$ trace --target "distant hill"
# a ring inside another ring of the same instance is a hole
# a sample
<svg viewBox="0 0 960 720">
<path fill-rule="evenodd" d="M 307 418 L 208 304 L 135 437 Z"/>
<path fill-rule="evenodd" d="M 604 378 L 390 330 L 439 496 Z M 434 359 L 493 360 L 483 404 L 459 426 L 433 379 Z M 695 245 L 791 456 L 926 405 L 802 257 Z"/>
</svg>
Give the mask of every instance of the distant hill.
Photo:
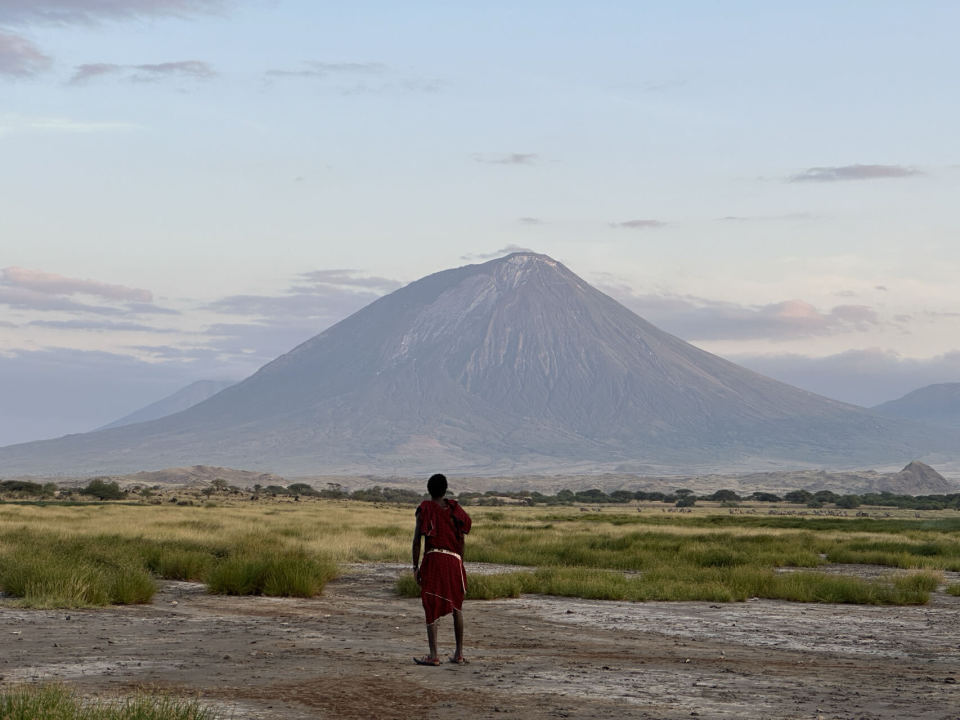
<svg viewBox="0 0 960 720">
<path fill-rule="evenodd" d="M 153 421 L 0 449 L 0 471 L 6 474 L 89 473 L 109 474 L 197 464 L 236 467 L 293 475 L 428 473 L 439 469 L 467 476 L 527 472 L 594 472 L 606 470 L 652 474 L 674 470 L 857 466 L 899 463 L 938 451 L 960 452 L 960 431 L 936 431 L 812 394 L 747 370 L 658 329 L 547 256 L 526 252 L 432 274 L 381 298 L 260 369 L 253 376 L 184 411 Z"/>
<path fill-rule="evenodd" d="M 898 399 L 884 403 L 873 408 L 874 411 L 888 417 L 905 419 L 956 428 L 960 428 L 960 383 L 941 383 L 927 386 L 914 391 Z"/>
<path fill-rule="evenodd" d="M 187 409 L 205 400 L 235 383 L 235 381 L 199 380 L 180 390 L 147 406 L 97 429 L 102 430 L 158 419 Z"/>
</svg>

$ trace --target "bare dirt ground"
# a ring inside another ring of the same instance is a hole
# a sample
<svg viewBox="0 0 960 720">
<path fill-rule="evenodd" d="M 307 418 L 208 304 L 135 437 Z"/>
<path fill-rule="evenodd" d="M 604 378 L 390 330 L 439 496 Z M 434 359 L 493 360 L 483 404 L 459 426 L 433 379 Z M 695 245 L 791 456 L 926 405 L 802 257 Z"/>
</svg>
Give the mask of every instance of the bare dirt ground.
<svg viewBox="0 0 960 720">
<path fill-rule="evenodd" d="M 799 604 L 760 600 L 734 604 L 597 602 L 538 596 L 466 604 L 468 666 L 416 667 L 411 658 L 427 650 L 419 601 L 396 597 L 392 581 L 406 566 L 374 564 L 351 567 L 319 597 L 311 600 L 211 596 L 198 584 L 166 582 L 151 605 L 78 611 L 45 611 L 0 607 L 0 684 L 59 680 L 77 686 L 83 694 L 107 696 L 142 688 L 202 697 L 231 719 L 390 718 L 654 718 L 959 719 L 960 710 L 960 598 L 935 593 L 929 606 L 900 608 Z M 445 618 L 441 627 L 441 650 L 452 650 L 452 624 Z"/>
</svg>

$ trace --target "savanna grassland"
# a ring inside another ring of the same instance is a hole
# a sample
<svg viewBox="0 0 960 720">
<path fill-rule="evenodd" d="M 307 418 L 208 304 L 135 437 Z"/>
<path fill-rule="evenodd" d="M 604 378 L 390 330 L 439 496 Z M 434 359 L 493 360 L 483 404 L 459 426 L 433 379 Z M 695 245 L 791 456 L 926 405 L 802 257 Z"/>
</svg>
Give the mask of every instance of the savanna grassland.
<svg viewBox="0 0 960 720">
<path fill-rule="evenodd" d="M 468 561 L 524 567 L 517 571 L 474 577 L 469 594 L 476 600 L 535 593 L 603 600 L 732 602 L 754 597 L 795 601 L 895 605 L 923 604 L 944 580 L 943 571 L 960 571 L 960 517 L 948 510 L 925 518 L 852 518 L 730 514 L 725 508 L 697 508 L 696 513 L 668 514 L 652 507 L 638 513 L 634 507 L 584 513 L 573 507 L 472 507 L 476 526 L 468 541 Z M 0 587 L 13 603 L 30 607 L 76 607 L 150 602 L 161 579 L 203 582 L 215 594 L 311 597 L 319 594 L 343 563 L 408 561 L 413 508 L 406 506 L 320 500 L 307 502 L 213 503 L 198 507 L 109 503 L 72 505 L 32 504 L 0 506 Z M 890 568 L 889 575 L 869 580 L 835 571 L 838 564 L 868 564 Z M 396 588 L 403 595 L 417 594 L 412 577 L 401 577 Z M 833 566 L 829 574 L 816 570 L 825 565 Z"/>
<path fill-rule="evenodd" d="M 948 717 L 958 698 L 954 682 L 958 583 L 950 581 L 960 569 L 960 518 L 955 510 L 865 518 L 754 514 L 713 506 L 680 513 L 657 503 L 611 507 L 469 507 L 475 526 L 467 541 L 469 584 L 467 647 L 472 665 L 422 671 L 409 658 L 424 651 L 422 619 L 409 568 L 414 506 L 353 501 L 279 498 L 251 502 L 220 499 L 185 507 L 174 503 L 1 504 L 0 514 L 0 635 L 8 641 L 0 663 L 0 719 L 168 720 L 449 717 L 682 718 L 692 715 L 749 718 Z M 921 703 L 927 715 L 909 715 Z M 450 643 L 445 623 L 440 644 Z"/>
</svg>

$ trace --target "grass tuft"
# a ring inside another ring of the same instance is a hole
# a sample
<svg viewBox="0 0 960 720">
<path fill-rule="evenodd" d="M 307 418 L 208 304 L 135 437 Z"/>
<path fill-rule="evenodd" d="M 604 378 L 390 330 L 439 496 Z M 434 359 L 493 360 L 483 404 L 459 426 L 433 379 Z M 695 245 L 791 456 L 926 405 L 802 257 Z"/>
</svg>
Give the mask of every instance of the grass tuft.
<svg viewBox="0 0 960 720">
<path fill-rule="evenodd" d="M 257 595 L 303 597 L 312 597 L 320 593 L 327 581 L 336 576 L 336 566 L 331 560 L 309 557 L 304 551 L 288 551 L 266 550 L 259 552 L 247 551 L 240 555 L 223 561 L 210 572 L 207 581 L 210 592 L 231 595 Z"/>
<path fill-rule="evenodd" d="M 74 692 L 61 685 L 45 685 L 37 686 L 22 685 L 0 689 L 0 720 L 120 720 L 217 720 L 218 714 L 194 700 L 139 695 L 115 701 L 85 702 Z"/>
</svg>

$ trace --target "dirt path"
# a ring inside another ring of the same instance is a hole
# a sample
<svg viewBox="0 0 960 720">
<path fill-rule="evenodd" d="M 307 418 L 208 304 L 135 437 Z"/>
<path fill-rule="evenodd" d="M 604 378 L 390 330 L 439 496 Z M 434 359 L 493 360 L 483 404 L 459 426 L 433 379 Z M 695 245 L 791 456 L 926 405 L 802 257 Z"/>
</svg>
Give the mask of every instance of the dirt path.
<svg viewBox="0 0 960 720">
<path fill-rule="evenodd" d="M 65 680 L 89 694 L 112 694 L 140 687 L 204 696 L 235 720 L 259 718 L 525 718 L 817 718 L 830 719 L 903 718 L 960 720 L 960 599 L 937 592 L 928 607 L 898 608 L 798 604 L 756 600 L 738 604 L 593 602 L 536 596 L 466 604 L 468 666 L 416 667 L 410 659 L 426 646 L 419 601 L 396 598 L 392 581 L 406 566 L 378 565 L 353 566 L 316 600 L 208 596 L 197 583 L 165 583 L 151 605 L 83 611 L 31 611 L 0 607 L 0 682 Z M 451 622 L 441 626 L 441 651 L 452 648 Z"/>
</svg>

